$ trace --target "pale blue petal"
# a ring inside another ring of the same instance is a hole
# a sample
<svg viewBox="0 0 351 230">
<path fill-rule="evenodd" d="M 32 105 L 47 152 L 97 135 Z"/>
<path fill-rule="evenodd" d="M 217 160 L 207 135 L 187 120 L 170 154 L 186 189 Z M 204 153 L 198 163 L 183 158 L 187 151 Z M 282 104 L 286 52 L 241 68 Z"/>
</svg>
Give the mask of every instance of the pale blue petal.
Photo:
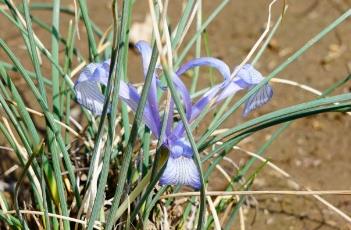
<svg viewBox="0 0 351 230">
<path fill-rule="evenodd" d="M 105 99 L 104 95 L 101 92 L 100 85 L 107 85 L 108 80 L 109 60 L 102 63 L 92 63 L 86 66 L 82 71 L 78 79 L 75 84 L 75 89 L 78 103 L 89 110 L 95 115 L 101 115 Z M 135 112 L 139 103 L 140 97 L 136 89 L 132 86 L 127 84 L 123 81 L 120 81 L 119 97 Z M 150 111 L 150 107 L 147 102 L 144 110 L 143 119 L 144 123 L 149 127 L 153 134 L 157 137 L 159 136 L 160 122 L 156 123 L 154 119 L 154 113 Z M 109 105 L 107 112 L 110 112 L 111 105 Z"/>
<path fill-rule="evenodd" d="M 266 84 L 262 86 L 256 93 L 249 97 L 250 98 L 246 101 L 244 109 L 243 116 L 247 116 L 251 111 L 265 104 L 271 99 L 273 95 L 273 91 L 270 85 L 268 84 Z"/>
<path fill-rule="evenodd" d="M 256 84 L 259 84 L 264 78 L 261 73 L 254 68 L 251 64 L 245 64 L 238 72 L 236 76 L 236 78 L 238 78 L 244 81 L 244 82 L 248 84 L 246 86 L 249 87 Z M 242 87 L 245 88 L 247 87 Z M 244 86 L 246 85 L 242 85 Z"/>
<path fill-rule="evenodd" d="M 102 94 L 96 81 L 91 81 L 87 80 L 89 81 L 84 81 L 79 83 L 75 85 L 76 94 L 78 103 L 90 111 L 95 115 L 100 115 L 102 114 L 103 106 L 105 101 L 105 97 Z M 108 111 L 108 113 L 110 109 L 109 107 Z"/>
<path fill-rule="evenodd" d="M 192 158 L 193 154 L 193 151 L 191 147 L 189 142 L 185 139 L 187 138 L 177 138 L 179 139 L 172 141 L 173 140 L 168 140 L 170 141 L 169 143 L 171 147 L 170 148 L 170 154 L 173 158 L 177 158 L 181 156 Z"/>
<path fill-rule="evenodd" d="M 170 156 L 167 162 L 167 164 L 164 172 L 160 179 L 160 185 L 185 185 L 190 186 L 195 189 L 199 189 L 201 186 L 201 184 L 199 172 L 197 168 L 193 159 L 192 158 L 184 157 L 183 156 L 176 158 L 172 158 L 174 157 Z"/>
<path fill-rule="evenodd" d="M 99 84 L 107 84 L 108 75 L 104 69 L 102 68 L 100 64 L 95 63 L 91 63 L 84 68 L 75 84 L 75 89 L 78 103 L 84 107 L 89 110 L 95 115 L 101 115 L 103 109 L 104 101 L 105 103 L 105 98 L 101 92 Z M 109 105 L 108 112 L 111 110 Z"/>
<path fill-rule="evenodd" d="M 200 57 L 202 58 L 198 58 L 190 60 L 190 61 L 183 65 L 177 70 L 176 74 L 179 76 L 180 76 L 184 73 L 190 69 L 201 66 L 206 66 L 215 68 L 220 72 L 224 79 L 225 80 L 229 79 L 230 75 L 230 70 L 228 66 L 222 61 L 218 59 L 210 57 Z"/>
<path fill-rule="evenodd" d="M 230 76 L 230 70 L 228 66 L 222 61 L 218 59 L 210 57 L 203 57 L 199 58 L 193 59 L 183 65 L 177 70 L 175 80 L 176 78 L 175 84 L 179 83 L 178 88 L 183 95 L 183 102 L 186 97 L 185 105 L 189 104 L 188 107 L 191 107 L 191 110 L 186 109 L 187 111 L 187 117 L 190 122 L 197 117 L 202 110 L 210 101 L 216 94 L 220 88 L 224 86 L 224 83 L 220 84 L 213 89 L 212 89 L 206 94 L 195 104 L 194 109 L 191 105 L 191 101 L 190 96 L 188 91 L 180 79 L 180 76 L 190 69 L 201 66 L 206 66 L 216 68 L 220 72 L 224 79 L 224 82 L 228 80 Z M 172 136 L 178 137 L 182 135 L 184 131 L 183 125 L 179 123 L 173 132 Z M 173 100 L 171 103 L 168 121 L 170 122 L 173 118 Z M 171 132 L 171 126 L 169 122 L 166 130 L 169 135 Z"/>
</svg>

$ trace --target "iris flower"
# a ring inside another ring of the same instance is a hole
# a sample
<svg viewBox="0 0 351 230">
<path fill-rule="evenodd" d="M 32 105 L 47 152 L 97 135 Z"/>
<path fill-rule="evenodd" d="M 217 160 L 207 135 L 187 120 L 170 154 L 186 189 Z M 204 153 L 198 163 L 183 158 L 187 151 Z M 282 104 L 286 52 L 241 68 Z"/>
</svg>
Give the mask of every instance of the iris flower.
<svg viewBox="0 0 351 230">
<path fill-rule="evenodd" d="M 223 100 L 233 95 L 239 91 L 245 89 L 249 90 L 256 85 L 264 78 L 252 65 L 247 64 L 242 67 L 234 78 L 230 78 L 231 74 L 229 67 L 222 61 L 218 59 L 210 57 L 201 57 L 189 61 L 178 69 L 172 76 L 172 80 L 180 95 L 184 106 L 187 120 L 190 125 L 208 105 L 211 110 Z M 164 172 L 159 181 L 160 185 L 188 185 L 198 190 L 201 186 L 199 172 L 193 159 L 193 151 L 186 137 L 184 127 L 181 121 L 175 122 L 173 118 L 174 114 L 174 103 L 172 99 L 169 106 L 169 114 L 167 121 L 165 136 L 163 143 L 170 151 L 170 155 Z M 84 68 L 75 84 L 77 102 L 89 110 L 95 115 L 101 115 L 105 99 L 100 89 L 100 85 L 107 85 L 109 75 L 110 59 L 100 63 L 90 63 Z M 192 103 L 189 92 L 181 79 L 182 75 L 189 70 L 201 66 L 206 66 L 215 68 L 223 77 L 223 81 L 210 89 L 199 99 L 193 105 Z M 156 71 L 153 76 L 142 120 L 156 138 L 160 137 L 162 123 L 158 104 L 157 91 L 158 88 L 163 89 L 160 85 Z M 266 84 L 246 101 L 243 114 L 245 116 L 251 111 L 268 102 L 273 94 L 270 84 Z M 119 98 L 123 101 L 135 112 L 139 102 L 140 96 L 135 87 L 121 80 L 119 92 Z M 151 58 L 152 49 L 148 43 L 140 40 L 136 45 L 136 49 L 141 56 L 143 68 L 144 76 L 146 75 Z"/>
</svg>

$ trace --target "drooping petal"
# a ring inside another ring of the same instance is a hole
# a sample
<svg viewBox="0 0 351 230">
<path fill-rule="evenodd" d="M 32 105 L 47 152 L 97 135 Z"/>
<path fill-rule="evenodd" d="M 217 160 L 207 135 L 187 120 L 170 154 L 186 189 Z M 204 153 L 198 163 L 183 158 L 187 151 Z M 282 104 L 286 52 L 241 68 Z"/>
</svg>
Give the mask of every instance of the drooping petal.
<svg viewBox="0 0 351 230">
<path fill-rule="evenodd" d="M 261 82 L 264 78 L 261 73 L 254 68 L 251 64 L 245 64 L 240 70 L 237 75 L 238 79 L 234 82 L 241 87 L 249 90 Z M 243 116 L 247 116 L 251 111 L 265 104 L 272 98 L 273 94 L 273 90 L 271 86 L 267 83 L 268 84 L 263 85 L 256 93 L 249 97 L 245 104 L 243 115 Z"/>
<path fill-rule="evenodd" d="M 150 109 L 154 115 L 153 118 L 155 123 L 160 123 L 160 119 L 158 106 L 157 97 L 157 76 L 155 72 L 156 71 L 154 71 L 152 79 L 148 96 L 148 103 L 150 107 Z M 151 60 L 152 50 L 148 42 L 142 41 L 140 41 L 136 43 L 135 47 L 138 51 L 142 58 L 142 62 L 144 77 L 146 77 Z"/>
<path fill-rule="evenodd" d="M 101 115 L 103 109 L 104 101 L 105 103 L 105 98 L 102 94 L 98 88 L 98 82 L 94 81 L 84 81 L 75 85 L 76 94 L 78 103 L 85 107 L 85 108 L 89 110 L 95 115 Z"/>
<path fill-rule="evenodd" d="M 228 82 L 224 82 L 215 86 L 206 93 L 193 105 L 192 109 L 192 113 L 191 117 L 190 122 L 197 118 L 207 105 L 212 101 L 212 109 L 218 104 L 225 99 L 233 95 L 239 91 L 245 89 L 250 89 L 261 82 L 265 78 L 250 64 L 245 64 L 238 72 L 232 81 Z M 273 95 L 273 91 L 271 87 L 267 84 L 249 98 L 245 104 L 244 112 L 243 115 L 246 116 L 253 110 L 261 106 L 269 101 Z M 172 139 L 176 139 L 184 135 L 184 126 L 179 122 L 173 132 Z M 217 101 L 213 102 L 214 98 Z"/>
<path fill-rule="evenodd" d="M 228 83 L 222 83 L 226 86 L 221 85 L 217 85 L 212 88 L 208 93 L 204 94 L 202 98 L 193 106 L 193 111 L 192 120 L 196 118 L 207 105 L 216 95 L 218 93 L 216 100 L 217 101 L 213 103 L 213 107 L 223 100 L 235 94 L 239 91 L 245 89 L 250 89 L 261 82 L 264 78 L 261 73 L 256 70 L 251 64 L 245 64 L 238 72 L 234 79 Z M 273 94 L 273 90 L 268 84 L 263 87 L 257 92 L 249 98 L 247 102 L 246 102 L 244 115 L 246 116 L 249 112 L 255 109 L 268 102 Z"/>
<path fill-rule="evenodd" d="M 172 158 L 174 157 L 170 156 L 167 162 L 167 164 L 164 172 L 160 179 L 160 185 L 187 185 L 192 187 L 195 189 L 199 189 L 201 186 L 201 184 L 199 172 L 197 168 L 193 159 L 191 158 L 182 156 L 177 158 Z"/>
<path fill-rule="evenodd" d="M 262 86 L 256 93 L 249 97 L 250 98 L 246 101 L 243 114 L 244 117 L 248 115 L 251 111 L 265 104 L 271 99 L 273 95 L 273 91 L 271 86 L 268 84 L 266 84 Z"/>
<path fill-rule="evenodd" d="M 108 75 L 104 69 L 97 63 L 91 63 L 84 68 L 78 79 L 75 84 L 76 95 L 78 103 L 80 104 L 89 110 L 95 115 L 101 115 L 105 99 L 104 95 L 101 93 L 99 85 L 102 84 L 107 84 Z"/>
<path fill-rule="evenodd" d="M 101 115 L 103 108 L 105 98 L 100 89 L 100 85 L 107 85 L 108 79 L 108 67 L 109 63 L 110 62 L 106 61 L 102 63 L 92 63 L 86 66 L 83 70 L 75 84 L 75 89 L 78 103 L 89 110 L 95 115 Z M 123 101 L 127 103 L 130 108 L 135 112 L 140 99 L 139 95 L 134 87 L 125 83 L 124 81 L 120 81 L 120 85 L 119 96 Z M 144 111 L 143 118 L 144 123 L 148 126 L 155 136 L 158 137 L 159 133 L 159 123 L 155 123 L 154 119 L 154 115 L 147 104 Z M 109 105 L 108 112 L 110 112 L 111 105 Z"/>
</svg>

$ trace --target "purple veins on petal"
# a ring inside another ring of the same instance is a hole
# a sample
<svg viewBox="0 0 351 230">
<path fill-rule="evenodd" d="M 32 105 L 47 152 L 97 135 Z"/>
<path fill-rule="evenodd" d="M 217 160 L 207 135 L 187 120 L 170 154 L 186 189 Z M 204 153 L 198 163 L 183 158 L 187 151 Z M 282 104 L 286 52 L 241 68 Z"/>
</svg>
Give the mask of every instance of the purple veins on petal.
<svg viewBox="0 0 351 230">
<path fill-rule="evenodd" d="M 237 85 L 238 85 L 243 88 L 251 89 L 256 85 L 260 83 L 264 78 L 261 73 L 254 68 L 251 64 L 245 64 L 242 69 L 239 70 L 237 76 L 239 79 L 235 81 Z M 269 101 L 272 98 L 273 94 L 273 90 L 271 86 L 267 83 L 268 84 L 263 85 L 256 93 L 249 97 L 250 98 L 246 101 L 244 109 L 243 116 L 247 116 L 251 111 L 263 105 Z"/>
<path fill-rule="evenodd" d="M 199 189 L 201 186 L 200 176 L 197 168 L 193 159 L 188 157 L 182 156 L 175 158 L 174 159 L 171 154 L 169 158 L 164 172 L 160 179 L 160 185 L 187 185 L 192 187 L 195 189 Z"/>
<path fill-rule="evenodd" d="M 243 114 L 244 117 L 248 115 L 251 111 L 265 104 L 271 99 L 273 95 L 273 91 L 271 86 L 268 84 L 266 84 L 262 86 L 256 93 L 249 97 L 250 98 L 246 101 Z"/>
<path fill-rule="evenodd" d="M 75 85 L 75 88 L 77 96 L 77 100 L 79 104 L 80 104 L 89 110 L 95 115 L 101 115 L 103 107 L 105 101 L 105 97 L 101 93 L 99 85 L 101 84 L 106 85 L 107 83 L 108 75 L 106 71 L 102 68 L 100 64 L 92 63 L 84 68 L 77 81 Z M 108 107 L 108 112 L 110 109 Z"/>
<path fill-rule="evenodd" d="M 184 138 L 179 138 L 178 140 L 170 142 L 170 156 L 167 163 L 166 168 L 162 175 L 160 179 L 160 185 L 187 185 L 199 190 L 201 186 L 199 172 L 192 157 L 193 155 L 193 151 L 188 141 Z"/>
<path fill-rule="evenodd" d="M 85 107 L 85 108 L 89 110 L 95 115 L 101 115 L 103 109 L 104 101 L 105 103 L 105 98 L 102 94 L 98 88 L 98 82 L 94 81 L 85 81 L 78 83 L 75 87 L 77 99 L 78 103 Z"/>
<path fill-rule="evenodd" d="M 100 84 L 106 86 L 108 81 L 108 70 L 109 60 L 102 63 L 92 63 L 88 65 L 84 68 L 75 84 L 75 89 L 78 103 L 89 110 L 95 115 L 101 115 L 104 106 L 105 98 L 100 89 Z M 133 86 L 129 85 L 122 81 L 120 83 L 119 97 L 135 112 L 139 103 L 140 97 L 137 91 Z M 148 126 L 155 136 L 158 137 L 159 133 L 159 129 L 160 123 L 155 122 L 155 114 L 151 111 L 148 102 L 144 110 L 143 119 L 144 123 Z M 110 112 L 110 104 L 107 112 Z M 157 113 L 158 116 L 158 110 Z"/>
</svg>

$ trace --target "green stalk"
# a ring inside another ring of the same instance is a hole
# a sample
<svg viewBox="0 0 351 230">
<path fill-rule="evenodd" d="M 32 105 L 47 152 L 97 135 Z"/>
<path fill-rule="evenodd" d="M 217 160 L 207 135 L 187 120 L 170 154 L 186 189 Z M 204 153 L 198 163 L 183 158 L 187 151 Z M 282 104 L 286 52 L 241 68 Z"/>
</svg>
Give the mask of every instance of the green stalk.
<svg viewBox="0 0 351 230">
<path fill-rule="evenodd" d="M 103 202 L 105 187 L 107 180 L 108 173 L 112 149 L 112 145 L 114 136 L 114 124 L 115 118 L 112 113 L 116 114 L 116 109 L 118 101 L 115 101 L 118 96 L 120 85 L 120 75 L 116 74 L 116 66 L 120 65 L 122 55 L 119 53 L 124 49 L 123 46 L 117 46 L 121 40 L 121 34 L 119 34 L 117 38 L 118 20 L 118 8 L 117 1 L 115 0 L 112 3 L 112 12 L 114 21 L 113 26 L 113 49 L 111 59 L 107 88 L 105 92 L 105 103 L 103 109 L 102 114 L 99 125 L 97 136 L 96 144 L 94 145 L 93 158 L 94 159 L 90 162 L 94 162 L 97 154 L 98 148 L 100 144 L 102 138 L 104 125 L 107 114 L 107 109 L 110 102 L 110 98 L 112 98 L 112 109 L 109 121 L 113 120 L 113 124 L 108 126 L 108 134 L 107 145 L 103 155 L 103 167 L 100 176 L 97 191 L 87 229 L 93 229 L 95 221 L 103 206 Z M 92 163 L 89 170 L 89 179 L 93 170 L 94 163 Z M 112 87 L 113 86 L 114 90 L 112 93 Z"/>
<path fill-rule="evenodd" d="M 172 49 L 176 49 L 175 48 L 178 44 L 181 38 L 184 33 L 185 26 L 186 26 L 190 16 L 192 8 L 193 8 L 195 2 L 193 1 L 195 0 L 188 0 L 186 3 L 186 5 L 179 21 L 177 25 L 177 29 L 173 39 L 172 40 Z"/>
<path fill-rule="evenodd" d="M 53 3 L 52 23 L 51 32 L 51 47 L 52 53 L 51 51 L 52 58 L 54 63 L 59 63 L 59 37 L 60 15 L 60 0 L 54 0 Z M 58 71 L 52 63 L 51 76 L 53 85 L 52 86 L 52 96 L 53 110 L 54 118 L 58 120 L 61 120 L 62 112 L 60 109 L 60 88 L 59 73 Z"/>
<path fill-rule="evenodd" d="M 90 61 L 99 61 L 99 58 L 97 50 L 96 44 L 92 27 L 91 21 L 88 14 L 88 10 L 87 8 L 86 1 L 82 0 L 78 0 L 82 15 L 83 20 L 87 31 L 88 41 L 89 46 L 88 46 L 90 53 Z"/>
<path fill-rule="evenodd" d="M 191 146 L 194 153 L 194 157 L 195 163 L 199 171 L 201 183 L 200 194 L 200 207 L 199 216 L 200 216 L 197 227 L 198 230 L 201 230 L 205 224 L 205 210 L 206 206 L 205 187 L 205 183 L 202 170 L 200 157 L 199 154 L 197 147 L 186 117 L 183 107 L 176 89 L 175 88 L 172 81 L 171 76 L 167 67 L 163 65 L 163 69 L 165 73 L 167 83 L 176 106 L 177 110 L 179 113 L 186 132 L 188 140 L 189 140 Z"/>
</svg>

